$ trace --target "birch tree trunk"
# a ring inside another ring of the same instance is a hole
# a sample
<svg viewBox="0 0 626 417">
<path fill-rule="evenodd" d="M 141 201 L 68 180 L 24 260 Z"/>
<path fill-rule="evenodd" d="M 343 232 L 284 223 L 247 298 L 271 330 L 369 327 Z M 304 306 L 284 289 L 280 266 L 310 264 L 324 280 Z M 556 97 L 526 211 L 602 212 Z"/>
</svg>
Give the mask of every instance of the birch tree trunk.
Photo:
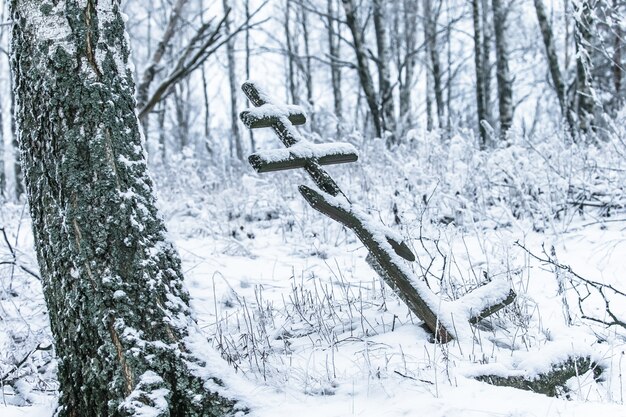
<svg viewBox="0 0 626 417">
<path fill-rule="evenodd" d="M 341 123 L 343 116 L 341 82 L 341 68 L 337 61 L 340 57 L 339 44 L 340 46 L 340 37 L 337 29 L 335 29 L 335 20 L 338 14 L 333 4 L 335 0 L 327 0 L 327 31 L 330 60 L 331 80 L 333 95 L 334 114 L 338 120 L 336 129 L 337 137 L 339 138 L 341 131 Z"/>
<path fill-rule="evenodd" d="M 285 9 L 284 22 L 285 39 L 287 51 L 288 83 L 288 89 L 290 97 L 290 101 L 294 104 L 299 104 L 299 100 L 296 69 L 296 64 L 295 59 L 296 53 L 294 49 L 291 27 L 291 0 L 286 0 L 286 5 Z"/>
<path fill-rule="evenodd" d="M 245 66 L 246 80 L 250 80 L 251 76 L 251 55 L 250 28 L 248 25 L 245 30 L 245 40 L 244 38 L 245 46 Z M 251 18 L 250 7 L 249 0 L 244 0 L 244 11 L 246 22 L 250 22 Z M 256 145 L 254 136 L 253 129 L 248 129 L 249 133 L 250 145 L 251 152 L 254 153 L 256 150 Z M 249 100 L 248 102 L 248 108 L 249 106 Z"/>
<path fill-rule="evenodd" d="M 346 16 L 346 22 L 352 35 L 354 48 L 357 61 L 357 70 L 361 86 L 363 91 L 371 114 L 375 132 L 378 137 L 382 137 L 383 130 L 381 113 L 378 104 L 374 84 L 368 66 L 363 37 L 359 23 L 358 23 L 356 7 L 354 0 L 341 0 Z"/>
<path fill-rule="evenodd" d="M 377 58 L 379 81 L 379 100 L 381 108 L 382 122 L 382 129 L 391 132 L 391 142 L 395 142 L 395 110 L 390 71 L 389 65 L 391 61 L 391 57 L 389 49 L 387 31 L 386 25 L 389 23 L 386 19 L 384 0 L 373 0 L 373 18 L 376 38 L 377 52 L 378 56 Z"/>
<path fill-rule="evenodd" d="M 231 149 L 234 149 L 237 160 L 243 160 L 244 156 L 241 133 L 239 127 L 239 118 L 238 114 L 240 109 L 238 107 L 238 84 L 236 78 L 236 63 L 234 53 L 234 39 L 229 39 L 226 44 L 226 48 L 228 67 L 228 73 L 230 92 L 230 102 L 231 130 L 232 142 Z M 228 14 L 224 27 L 226 36 L 229 36 L 231 32 L 231 19 L 232 13 L 229 14 L 230 4 L 230 0 L 223 0 L 224 15 Z"/>
<path fill-rule="evenodd" d="M 501 0 L 492 0 L 493 15 L 494 23 L 494 33 L 496 49 L 496 60 L 498 95 L 500 126 L 500 134 L 503 139 L 510 128 L 511 128 L 513 119 L 513 106 L 512 81 L 509 69 L 508 60 L 508 51 L 505 27 L 506 14 L 502 4 Z"/>
<path fill-rule="evenodd" d="M 217 393 L 223 385 L 211 368 L 218 355 L 202 353 L 207 344 L 192 316 L 177 253 L 167 240 L 165 226 L 158 215 L 142 147 L 135 107 L 133 78 L 128 66 L 129 52 L 119 0 L 58 0 L 50 3 L 39 0 L 11 0 L 13 23 L 12 55 L 21 150 L 36 250 L 59 364 L 58 377 L 61 387 L 58 413 L 59 417 L 176 416 L 221 416 L 233 412 L 234 402 Z"/>
<path fill-rule="evenodd" d="M 575 27 L 574 34 L 576 53 L 576 99 L 577 105 L 576 110 L 578 118 L 578 124 L 581 132 L 589 132 L 592 130 L 594 114 L 594 100 L 592 88 L 591 69 L 591 45 L 592 37 L 591 30 L 593 22 L 592 11 L 591 6 L 588 0 L 580 0 L 574 2 Z"/>
<path fill-rule="evenodd" d="M 554 38 L 551 26 L 549 22 L 543 0 L 534 0 L 535 9 L 544 44 L 549 68 L 553 84 L 556 92 L 562 115 L 565 119 L 570 130 L 573 135 L 575 128 L 570 111 L 568 102 L 566 96 L 566 90 L 562 75 L 554 42 Z"/>
<path fill-rule="evenodd" d="M 438 125 L 441 130 L 445 127 L 444 119 L 444 112 L 443 87 L 441 66 L 439 56 L 437 24 L 439 9 L 435 12 L 432 8 L 431 0 L 424 0 L 424 19 L 425 39 L 426 47 L 429 57 L 431 73 L 432 73 L 433 89 L 435 97 L 436 108 L 438 119 Z"/>
<path fill-rule="evenodd" d="M 476 100 L 478 121 L 478 125 L 480 136 L 480 148 L 485 150 L 487 143 L 487 133 L 485 127 L 482 122 L 486 120 L 485 79 L 485 69 L 483 53 L 483 33 L 481 29 L 480 10 L 478 0 L 472 0 L 472 11 L 474 30 L 474 48 L 476 83 Z"/>
<path fill-rule="evenodd" d="M 400 119 L 410 127 L 413 120 L 411 101 L 411 93 L 417 60 L 416 47 L 418 2 L 413 0 L 403 0 L 403 18 L 405 53 L 404 59 L 405 65 L 404 79 L 399 93 L 400 107 Z"/>
<path fill-rule="evenodd" d="M 484 75 L 484 86 L 485 119 L 489 124 L 493 126 L 493 114 L 491 109 L 492 85 L 492 65 L 491 58 L 492 28 L 489 10 L 490 0 L 480 0 L 481 4 L 482 34 L 482 56 Z"/>
<path fill-rule="evenodd" d="M 3 105 L 0 99 L 0 194 L 3 198 L 7 196 L 6 191 L 6 184 L 5 163 L 5 159 L 4 130 L 4 126 Z"/>
</svg>

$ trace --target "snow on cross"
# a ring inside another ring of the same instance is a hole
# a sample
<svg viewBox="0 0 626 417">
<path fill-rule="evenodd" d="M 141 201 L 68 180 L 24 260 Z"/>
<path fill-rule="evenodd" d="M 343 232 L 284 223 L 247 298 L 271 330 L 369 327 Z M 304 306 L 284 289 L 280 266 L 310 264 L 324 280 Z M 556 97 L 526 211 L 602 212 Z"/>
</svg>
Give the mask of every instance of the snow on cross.
<svg viewBox="0 0 626 417">
<path fill-rule="evenodd" d="M 243 92 L 256 108 L 243 111 L 240 115 L 242 122 L 250 129 L 271 127 L 287 149 L 257 152 L 249 157 L 250 163 L 258 173 L 299 168 L 305 169 L 322 192 L 303 185 L 299 186 L 300 193 L 313 208 L 354 231 L 369 252 L 367 260 L 370 265 L 406 304 L 415 315 L 422 320 L 438 341 L 446 343 L 459 336 L 454 322 L 461 316 L 467 322 L 474 324 L 511 303 L 516 295 L 506 283 L 494 281 L 453 303 L 441 302 L 440 298 L 428 288 L 425 282 L 417 277 L 406 265 L 405 261 L 415 262 L 415 255 L 394 231 L 374 221 L 351 202 L 321 165 L 353 162 L 358 159 L 357 150 L 349 143 L 322 144 L 313 144 L 303 138 L 294 126 L 306 123 L 306 114 L 299 106 L 277 104 L 253 82 L 247 81 L 242 86 Z M 447 308 L 454 305 L 458 308 Z"/>
</svg>

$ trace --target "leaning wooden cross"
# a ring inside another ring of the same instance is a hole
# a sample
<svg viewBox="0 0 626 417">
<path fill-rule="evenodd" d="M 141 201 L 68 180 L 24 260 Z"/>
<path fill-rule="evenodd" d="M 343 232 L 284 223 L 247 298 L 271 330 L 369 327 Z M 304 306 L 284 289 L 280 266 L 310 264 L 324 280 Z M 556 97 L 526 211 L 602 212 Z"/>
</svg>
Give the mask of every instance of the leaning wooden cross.
<svg viewBox="0 0 626 417">
<path fill-rule="evenodd" d="M 303 168 L 322 192 L 318 192 L 304 185 L 299 186 L 300 193 L 313 208 L 353 230 L 369 252 L 368 262 L 373 268 L 398 295 L 435 336 L 438 341 L 447 342 L 455 338 L 456 328 L 455 320 L 459 319 L 458 315 L 466 315 L 465 319 L 471 323 L 475 323 L 499 310 L 513 301 L 515 294 L 508 285 L 490 283 L 465 297 L 471 307 L 458 308 L 464 299 L 455 301 L 457 308 L 445 308 L 451 303 L 444 303 L 429 289 L 424 281 L 415 276 L 406 263 L 415 261 L 415 255 L 395 232 L 369 218 L 367 214 L 353 205 L 322 166 L 356 161 L 358 157 L 356 149 L 349 143 L 314 144 L 303 139 L 295 127 L 306 123 L 306 115 L 300 106 L 275 104 L 255 83 L 247 82 L 242 85 L 242 90 L 255 107 L 241 112 L 240 117 L 245 126 L 251 129 L 271 127 L 287 149 L 261 151 L 249 156 L 249 162 L 258 173 Z"/>
</svg>

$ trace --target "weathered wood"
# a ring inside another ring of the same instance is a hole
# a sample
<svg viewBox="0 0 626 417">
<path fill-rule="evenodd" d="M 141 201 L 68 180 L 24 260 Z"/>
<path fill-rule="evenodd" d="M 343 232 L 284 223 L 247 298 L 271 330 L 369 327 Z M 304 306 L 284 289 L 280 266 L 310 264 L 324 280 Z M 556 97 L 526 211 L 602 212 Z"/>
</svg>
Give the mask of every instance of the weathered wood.
<svg viewBox="0 0 626 417">
<path fill-rule="evenodd" d="M 301 141 L 297 145 L 284 149 L 261 151 L 254 154 L 249 157 L 249 162 L 258 173 L 300 168 L 304 168 L 309 161 L 316 162 L 322 165 L 327 165 L 353 162 L 358 160 L 358 154 L 355 148 L 351 144 L 345 143 L 321 144 L 314 144 L 307 141 Z"/>
<path fill-rule="evenodd" d="M 285 106 L 274 104 L 269 96 L 261 91 L 251 81 L 242 84 L 242 89 L 252 104 L 258 108 L 242 112 L 240 116 L 247 127 L 271 127 L 287 149 L 257 152 L 249 157 L 250 164 L 260 173 L 298 168 L 304 168 L 324 194 L 302 185 L 299 189 L 304 198 L 313 208 L 354 231 L 369 252 L 367 262 L 398 295 L 434 335 L 436 340 L 445 343 L 455 338 L 450 330 L 439 319 L 436 312 L 440 310 L 439 300 L 402 262 L 401 258 L 411 262 L 417 259 L 406 244 L 389 229 L 383 226 L 378 226 L 364 213 L 353 207 L 334 181 L 321 166 L 330 164 L 352 162 L 359 159 L 355 148 L 349 144 L 311 144 L 303 139 L 293 125 L 299 123 L 300 119 L 295 122 L 292 118 L 305 117 L 302 109 L 297 106 Z M 477 315 L 468 310 L 466 320 L 473 324 L 503 308 L 515 299 L 515 293 L 506 287 L 496 285 L 497 289 L 484 287 L 479 291 L 472 292 L 467 302 L 477 310 L 481 310 Z"/>
<path fill-rule="evenodd" d="M 314 161 L 308 161 L 303 167 L 319 188 L 325 192 L 334 196 L 339 195 L 341 191 L 330 175 L 322 168 L 318 162 Z M 298 133 L 291 124 L 288 125 L 279 119 L 277 122 L 272 124 L 272 128 L 283 144 L 287 147 L 291 147 L 301 140 Z M 273 104 L 271 98 L 266 94 L 261 91 L 251 82 L 245 82 L 242 86 L 242 90 L 246 95 L 252 104 L 257 107 L 267 104 Z"/>
<path fill-rule="evenodd" d="M 445 328 L 433 310 L 415 287 L 410 277 L 405 273 L 403 269 L 385 248 L 381 246 L 381 243 L 366 224 L 352 212 L 337 204 L 332 203 L 318 192 L 302 184 L 299 188 L 300 193 L 311 206 L 318 211 L 335 220 L 354 231 L 371 255 L 373 259 L 381 268 L 384 272 L 381 277 L 393 288 L 396 293 L 427 326 L 435 335 L 438 341 L 445 343 L 454 339 L 452 332 Z"/>
<path fill-rule="evenodd" d="M 279 118 L 275 116 L 259 116 L 248 110 L 240 112 L 240 118 L 242 122 L 247 128 L 252 129 L 262 128 L 273 127 L 273 125 L 279 122 Z M 302 113 L 296 113 L 294 114 L 288 114 L 287 116 L 289 120 L 294 126 L 306 124 L 306 116 Z"/>
<path fill-rule="evenodd" d="M 269 161 L 264 159 L 262 155 L 258 154 L 253 154 L 248 158 L 249 162 L 258 173 L 262 173 L 300 168 L 304 168 L 311 158 L 295 157 L 290 154 L 288 159 L 276 161 Z M 358 154 L 339 154 L 337 155 L 330 155 L 319 158 L 313 160 L 321 165 L 330 165 L 354 162 L 358 160 Z"/>
<path fill-rule="evenodd" d="M 484 309 L 479 313 L 473 316 L 469 319 L 470 324 L 476 324 L 482 320 L 494 314 L 512 303 L 516 299 L 516 295 L 515 290 L 511 289 L 508 295 L 504 300 L 500 302 L 490 306 Z"/>
</svg>

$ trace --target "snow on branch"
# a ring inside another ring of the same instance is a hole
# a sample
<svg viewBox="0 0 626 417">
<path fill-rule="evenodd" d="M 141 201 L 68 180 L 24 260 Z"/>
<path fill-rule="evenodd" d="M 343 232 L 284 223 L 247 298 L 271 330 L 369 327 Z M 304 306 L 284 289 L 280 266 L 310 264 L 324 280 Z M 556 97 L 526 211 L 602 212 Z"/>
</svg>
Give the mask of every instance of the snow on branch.
<svg viewBox="0 0 626 417">
<path fill-rule="evenodd" d="M 348 143 L 337 143 L 315 144 L 302 140 L 295 145 L 285 149 L 270 150 L 258 152 L 249 157 L 249 161 L 255 170 L 260 173 L 283 170 L 298 168 L 303 168 L 309 161 L 314 159 L 321 165 L 327 165 L 354 162 L 358 160 L 358 153 L 354 146 Z"/>
</svg>

